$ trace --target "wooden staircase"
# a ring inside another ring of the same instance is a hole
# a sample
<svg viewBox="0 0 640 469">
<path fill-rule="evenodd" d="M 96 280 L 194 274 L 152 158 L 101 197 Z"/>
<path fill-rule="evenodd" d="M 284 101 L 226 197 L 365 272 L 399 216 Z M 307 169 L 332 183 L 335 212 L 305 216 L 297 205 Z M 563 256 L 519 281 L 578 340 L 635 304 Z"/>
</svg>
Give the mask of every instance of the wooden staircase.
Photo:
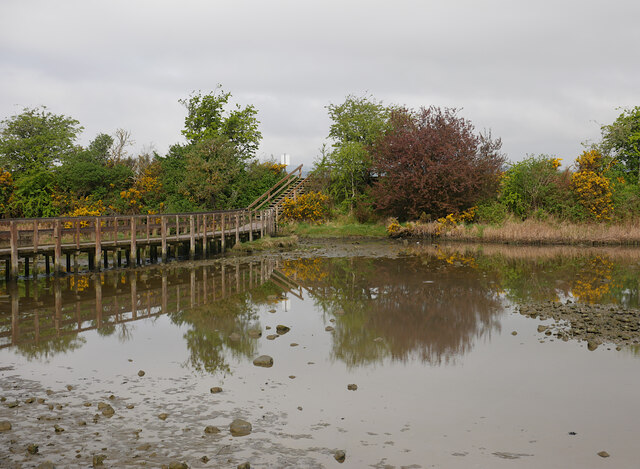
<svg viewBox="0 0 640 469">
<path fill-rule="evenodd" d="M 301 163 L 299 166 L 286 175 L 266 192 L 259 197 L 247 207 L 247 210 L 252 211 L 275 209 L 279 209 L 286 198 L 290 198 L 294 199 L 305 192 L 305 188 L 308 178 L 303 178 L 301 171 L 303 165 Z"/>
</svg>

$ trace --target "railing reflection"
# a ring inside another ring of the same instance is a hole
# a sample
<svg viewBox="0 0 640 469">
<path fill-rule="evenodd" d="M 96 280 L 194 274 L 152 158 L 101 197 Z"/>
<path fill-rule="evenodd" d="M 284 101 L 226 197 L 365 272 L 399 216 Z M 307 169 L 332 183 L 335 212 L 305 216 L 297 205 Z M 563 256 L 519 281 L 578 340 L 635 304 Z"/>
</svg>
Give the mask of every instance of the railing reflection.
<svg viewBox="0 0 640 469">
<path fill-rule="evenodd" d="M 132 322 L 209 304 L 252 289 L 268 281 L 277 264 L 275 260 L 263 259 L 255 262 L 207 265 L 187 267 L 176 264 L 159 266 L 151 268 L 44 279 L 7 284 L 8 290 L 5 295 L 0 295 L 0 348 L 29 345 L 45 349 L 50 345 L 69 343 L 65 336 L 75 336 L 79 333 Z"/>
</svg>

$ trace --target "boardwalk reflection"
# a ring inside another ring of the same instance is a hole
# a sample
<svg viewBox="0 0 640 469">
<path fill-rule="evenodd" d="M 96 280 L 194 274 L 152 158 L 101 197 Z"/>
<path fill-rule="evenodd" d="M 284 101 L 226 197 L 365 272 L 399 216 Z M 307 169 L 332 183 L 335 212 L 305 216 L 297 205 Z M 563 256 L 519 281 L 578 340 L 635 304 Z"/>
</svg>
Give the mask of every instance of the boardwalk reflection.
<svg viewBox="0 0 640 469">
<path fill-rule="evenodd" d="M 100 335 L 111 335 L 119 328 L 122 341 L 127 339 L 127 323 L 168 314 L 179 323 L 197 322 L 198 314 L 215 305 L 217 319 L 232 320 L 237 317 L 232 311 L 246 310 L 250 295 L 246 299 L 242 294 L 263 285 L 269 278 L 275 266 L 275 261 L 264 260 L 245 264 L 221 264 L 186 267 L 176 264 L 136 270 L 107 272 L 95 275 L 71 276 L 60 279 L 46 279 L 7 284 L 10 291 L 0 299 L 0 348 L 13 347 L 26 357 L 47 357 L 55 353 L 73 350 L 81 346 L 85 339 L 78 333 L 95 329 Z M 247 314 L 238 316 L 243 328 Z"/>
</svg>

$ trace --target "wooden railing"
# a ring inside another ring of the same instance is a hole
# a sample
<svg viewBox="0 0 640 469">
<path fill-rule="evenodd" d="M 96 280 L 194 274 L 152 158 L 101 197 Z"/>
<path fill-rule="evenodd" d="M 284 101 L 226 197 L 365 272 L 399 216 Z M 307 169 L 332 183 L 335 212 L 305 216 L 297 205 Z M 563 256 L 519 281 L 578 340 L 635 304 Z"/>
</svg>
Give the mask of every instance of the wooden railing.
<svg viewBox="0 0 640 469">
<path fill-rule="evenodd" d="M 41 256 L 44 256 L 45 272 L 50 274 L 50 259 L 53 259 L 53 273 L 63 274 L 63 256 L 66 256 L 66 272 L 71 272 L 71 261 L 73 256 L 74 272 L 78 269 L 78 255 L 83 252 L 88 253 L 88 266 L 90 270 L 99 270 L 102 264 L 108 267 L 110 253 L 113 257 L 112 263 L 120 265 L 123 252 L 129 265 L 138 265 L 144 257 L 155 263 L 160 257 L 164 263 L 173 250 L 174 258 L 181 247 L 193 259 L 198 249 L 204 257 L 214 252 L 224 252 L 228 244 L 235 244 L 244 239 L 251 241 L 256 237 L 274 233 L 277 228 L 277 217 L 274 210 L 243 209 L 239 210 L 175 214 L 139 215 L 96 217 L 17 219 L 0 220 L 0 257 L 6 260 L 5 271 L 7 278 L 16 278 L 20 271 L 19 261 L 24 258 L 24 274 L 30 275 L 30 260 L 34 261 L 31 273 L 37 275 Z"/>
<path fill-rule="evenodd" d="M 301 179 L 302 175 L 301 171 L 303 166 L 301 163 L 299 166 L 290 172 L 281 179 L 268 190 L 247 207 L 247 210 L 259 210 L 270 205 L 271 201 L 276 197 L 291 188 L 292 184 L 296 183 Z"/>
</svg>

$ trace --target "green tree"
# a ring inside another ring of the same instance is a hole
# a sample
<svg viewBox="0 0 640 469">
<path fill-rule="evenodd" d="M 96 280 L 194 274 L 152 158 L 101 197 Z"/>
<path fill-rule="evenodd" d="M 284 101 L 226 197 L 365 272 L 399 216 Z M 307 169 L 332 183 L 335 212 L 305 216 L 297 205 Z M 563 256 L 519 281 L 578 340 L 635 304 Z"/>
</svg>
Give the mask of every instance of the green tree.
<svg viewBox="0 0 640 469">
<path fill-rule="evenodd" d="M 317 176 L 324 176 L 327 180 L 327 189 L 333 200 L 347 210 L 352 212 L 357 201 L 363 197 L 371 183 L 372 165 L 369 149 L 384 133 L 388 128 L 389 115 L 393 107 L 387 107 L 369 96 L 358 97 L 349 94 L 342 104 L 328 104 L 327 109 L 332 122 L 329 133 L 329 137 L 333 142 L 331 151 L 323 153 L 322 157 L 316 162 L 313 173 Z"/>
<path fill-rule="evenodd" d="M 21 114 L 6 119 L 1 122 L 0 137 L 0 165 L 14 173 L 21 171 L 51 169 L 54 164 L 63 160 L 73 152 L 75 139 L 82 129 L 77 120 L 61 115 L 56 115 L 50 112 L 44 106 L 39 108 L 25 108 Z"/>
<path fill-rule="evenodd" d="M 630 109 L 625 109 L 612 124 L 601 126 L 602 137 L 602 141 L 600 145 L 600 150 L 606 155 L 615 158 L 624 171 L 627 181 L 635 183 L 640 183 L 640 105 Z"/>
<path fill-rule="evenodd" d="M 226 109 L 231 97 L 230 93 L 223 91 L 219 84 L 215 91 L 204 95 L 200 92 L 194 93 L 187 99 L 179 100 L 187 108 L 187 115 L 185 119 L 185 127 L 182 133 L 191 144 L 207 139 L 223 137 L 232 142 L 240 159 L 247 159 L 253 157 L 259 146 L 262 135 L 258 129 L 259 123 L 256 117 L 257 111 L 253 105 L 248 105 L 243 108 L 238 104 L 232 109 Z"/>
</svg>

